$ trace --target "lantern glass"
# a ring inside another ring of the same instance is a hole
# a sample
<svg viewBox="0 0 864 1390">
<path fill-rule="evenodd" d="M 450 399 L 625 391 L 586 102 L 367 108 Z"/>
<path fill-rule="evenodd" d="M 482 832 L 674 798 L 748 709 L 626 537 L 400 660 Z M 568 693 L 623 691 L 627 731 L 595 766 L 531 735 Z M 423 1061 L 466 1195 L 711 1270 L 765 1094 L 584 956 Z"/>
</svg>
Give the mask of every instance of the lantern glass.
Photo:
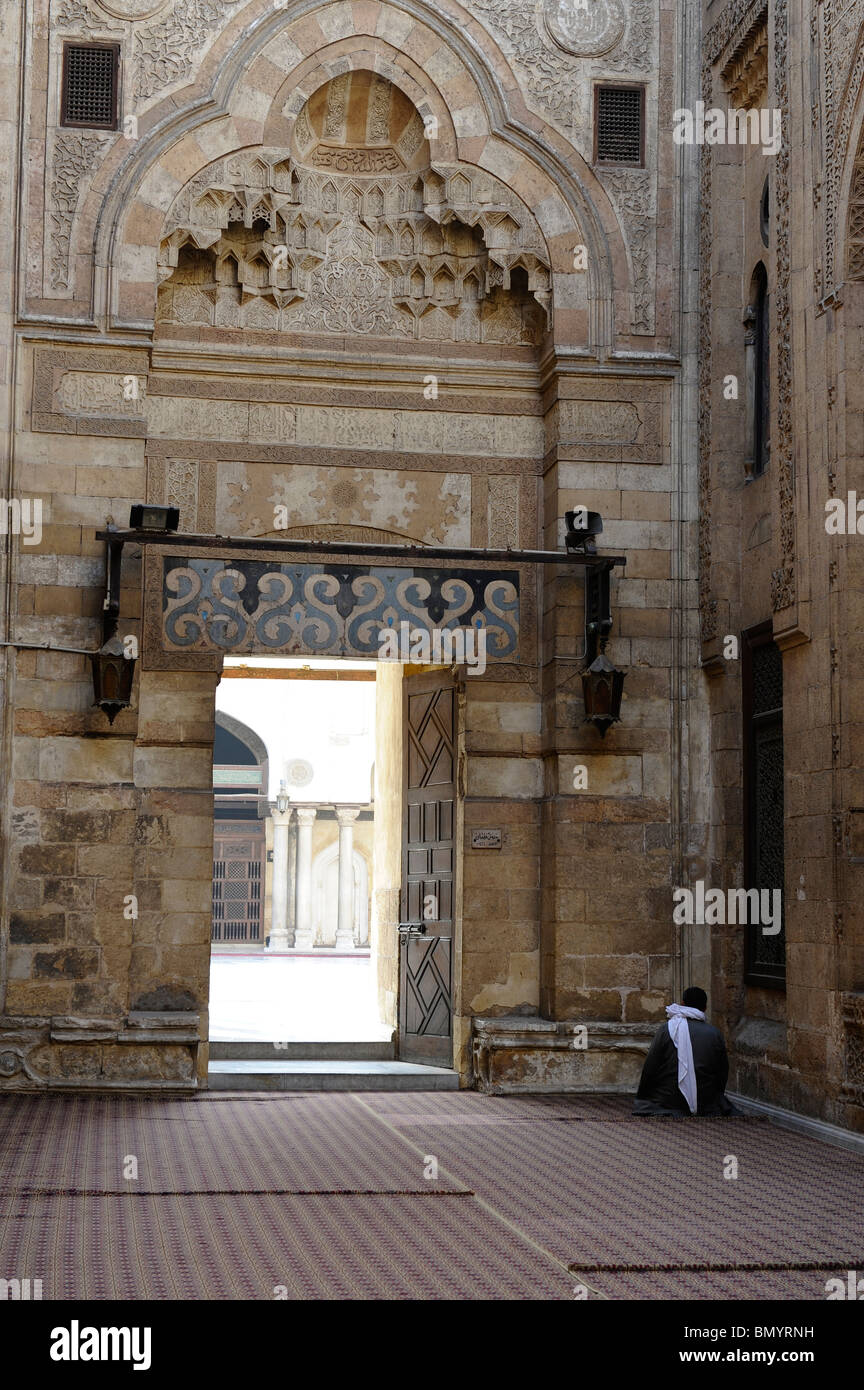
<svg viewBox="0 0 864 1390">
<path fill-rule="evenodd" d="M 586 722 L 594 723 L 603 737 L 611 725 L 619 720 L 625 673 L 616 668 L 602 652 L 582 674 L 583 693 L 585 706 Z"/>
<path fill-rule="evenodd" d="M 91 663 L 95 704 L 102 708 L 112 726 L 118 712 L 130 706 L 134 676 L 135 660 L 125 656 L 122 641 L 116 636 L 105 643 L 102 648 L 91 656 Z"/>
</svg>

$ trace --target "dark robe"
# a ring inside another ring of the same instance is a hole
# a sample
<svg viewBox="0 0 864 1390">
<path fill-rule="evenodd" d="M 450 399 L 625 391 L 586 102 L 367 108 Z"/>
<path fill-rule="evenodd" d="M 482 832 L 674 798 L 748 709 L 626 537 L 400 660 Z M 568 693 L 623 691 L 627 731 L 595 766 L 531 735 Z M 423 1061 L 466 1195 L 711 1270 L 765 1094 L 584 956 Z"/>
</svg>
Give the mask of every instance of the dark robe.
<svg viewBox="0 0 864 1390">
<path fill-rule="evenodd" d="M 657 1030 L 645 1060 L 633 1111 L 635 1115 L 651 1115 L 690 1116 L 690 1111 L 686 1100 L 678 1086 L 678 1053 L 669 1032 L 667 1022 Z M 724 1095 L 729 1067 L 725 1043 L 720 1031 L 705 1021 L 687 1018 L 692 1047 L 697 1093 L 697 1114 L 702 1117 L 740 1114 Z"/>
</svg>

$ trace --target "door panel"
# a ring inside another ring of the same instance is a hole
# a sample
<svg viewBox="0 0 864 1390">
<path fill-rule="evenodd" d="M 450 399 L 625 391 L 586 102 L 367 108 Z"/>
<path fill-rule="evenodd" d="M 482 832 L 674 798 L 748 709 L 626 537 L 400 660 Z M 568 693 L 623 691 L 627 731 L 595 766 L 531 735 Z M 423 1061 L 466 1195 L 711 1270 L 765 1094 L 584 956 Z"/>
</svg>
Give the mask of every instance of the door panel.
<svg viewBox="0 0 864 1390">
<path fill-rule="evenodd" d="M 447 1066 L 452 1063 L 452 952 L 456 751 L 455 690 L 443 675 L 406 676 L 404 686 L 405 765 L 400 950 L 400 1056 L 403 1060 Z"/>
</svg>

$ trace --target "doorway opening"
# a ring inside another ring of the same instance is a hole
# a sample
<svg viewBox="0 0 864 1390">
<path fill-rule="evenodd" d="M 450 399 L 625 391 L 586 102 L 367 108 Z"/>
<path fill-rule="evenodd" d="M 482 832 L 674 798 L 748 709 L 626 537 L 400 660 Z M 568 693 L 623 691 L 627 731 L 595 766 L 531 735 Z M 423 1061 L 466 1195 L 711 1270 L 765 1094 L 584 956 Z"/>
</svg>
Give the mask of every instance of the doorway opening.
<svg viewBox="0 0 864 1390">
<path fill-rule="evenodd" d="M 399 938 L 398 932 L 403 820 L 401 667 L 387 663 L 342 659 L 246 657 L 226 660 L 217 692 L 213 774 L 214 854 L 210 997 L 211 1043 L 390 1043 L 398 1022 Z"/>
</svg>

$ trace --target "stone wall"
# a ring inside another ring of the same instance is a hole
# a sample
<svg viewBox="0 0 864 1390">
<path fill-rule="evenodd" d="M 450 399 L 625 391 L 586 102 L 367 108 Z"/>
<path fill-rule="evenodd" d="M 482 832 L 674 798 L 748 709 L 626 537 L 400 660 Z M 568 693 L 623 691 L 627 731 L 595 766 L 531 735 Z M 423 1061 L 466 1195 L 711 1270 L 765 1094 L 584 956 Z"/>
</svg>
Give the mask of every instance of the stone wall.
<svg viewBox="0 0 864 1390">
<path fill-rule="evenodd" d="M 640 1050 L 693 951 L 675 936 L 669 900 L 690 832 L 688 746 L 700 747 L 698 694 L 690 690 L 695 576 L 692 443 L 685 438 L 694 344 L 675 255 L 684 222 L 677 157 L 664 132 L 686 79 L 675 4 L 597 5 L 606 36 L 598 48 L 575 11 L 564 28 L 508 2 L 325 3 L 308 14 L 260 0 L 182 15 L 176 4 L 145 21 L 116 21 L 87 0 L 33 0 L 24 13 L 32 42 L 25 85 L 31 161 L 18 175 L 27 216 L 20 247 L 22 320 L 13 345 L 18 417 L 13 485 L 44 500 L 42 543 L 11 548 L 12 681 L 5 713 L 16 817 L 7 837 L 10 904 L 0 948 L 8 975 L 2 1036 L 28 1056 L 2 1085 L 196 1085 L 206 1076 L 213 708 L 219 653 L 198 659 L 144 640 L 132 705 L 109 727 L 92 702 L 86 654 L 100 645 L 105 560 L 93 533 L 141 500 L 178 505 L 182 530 L 255 537 L 561 549 L 564 511 L 576 504 L 603 512 L 603 546 L 628 558 L 614 578 L 611 657 L 628 669 L 622 722 L 603 739 L 582 723 L 583 583 L 570 567 L 525 578 L 518 660 L 460 679 L 457 905 L 454 998 L 455 1061 L 465 1084 L 472 1082 L 472 1020 L 504 1030 L 532 1017 L 563 1037 L 580 1020 L 590 1025 L 590 1065 L 571 1071 L 566 1084 L 629 1086 Z M 124 45 L 124 129 L 104 134 L 59 128 L 55 97 L 63 37 L 98 37 Z M 592 82 L 645 83 L 645 167 L 594 168 Z M 385 1015 L 395 1021 L 395 778 L 401 755 L 394 742 L 377 773 L 390 810 L 375 848 L 377 934 Z M 125 552 L 119 633 L 142 638 L 142 558 L 131 545 Z M 561 1079 L 546 1027 L 522 1076 L 541 1089 Z M 500 827 L 501 850 L 473 848 L 472 829 Z"/>
<path fill-rule="evenodd" d="M 720 146 L 711 152 L 703 179 L 703 311 L 708 349 L 703 359 L 701 528 L 703 661 L 710 680 L 713 805 L 709 877 L 725 887 L 743 882 L 741 662 L 722 657 L 723 639 L 768 620 L 783 655 L 786 988 L 760 989 L 746 982 L 743 933 L 734 927 L 714 929 L 714 1010 L 731 1041 L 732 1083 L 744 1093 L 857 1129 L 864 1128 L 860 1030 L 862 975 L 857 806 L 860 761 L 854 712 L 858 662 L 858 539 L 826 532 L 825 502 L 858 487 L 860 308 L 855 257 L 846 223 L 861 117 L 859 16 L 843 0 L 814 8 L 772 0 L 766 7 L 732 3 L 706 12 L 703 70 L 705 99 L 782 111 L 784 144 L 777 158 Z M 771 334 L 771 450 L 766 472 L 748 483 L 746 400 L 723 402 L 724 373 L 746 380 L 744 315 L 753 267 L 761 259 L 768 273 Z M 770 217 L 766 239 L 760 231 L 759 206 L 764 177 L 768 176 Z"/>
</svg>

